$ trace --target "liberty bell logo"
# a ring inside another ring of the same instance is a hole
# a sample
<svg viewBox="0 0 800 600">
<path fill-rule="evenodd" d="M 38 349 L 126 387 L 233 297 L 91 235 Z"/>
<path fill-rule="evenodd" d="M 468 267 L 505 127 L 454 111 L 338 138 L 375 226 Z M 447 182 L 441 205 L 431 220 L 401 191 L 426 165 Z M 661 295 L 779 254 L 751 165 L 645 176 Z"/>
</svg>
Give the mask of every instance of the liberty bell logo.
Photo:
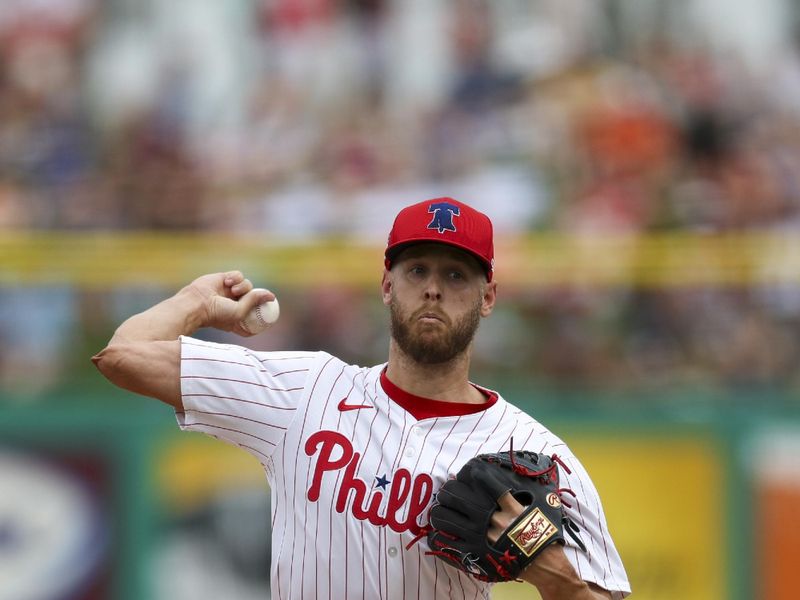
<svg viewBox="0 0 800 600">
<path fill-rule="evenodd" d="M 428 212 L 433 214 L 432 221 L 428 224 L 427 229 L 436 229 L 441 234 L 447 231 L 456 232 L 456 227 L 454 223 L 454 217 L 460 216 L 460 208 L 452 203 L 446 202 L 432 203 L 428 208 Z"/>
</svg>

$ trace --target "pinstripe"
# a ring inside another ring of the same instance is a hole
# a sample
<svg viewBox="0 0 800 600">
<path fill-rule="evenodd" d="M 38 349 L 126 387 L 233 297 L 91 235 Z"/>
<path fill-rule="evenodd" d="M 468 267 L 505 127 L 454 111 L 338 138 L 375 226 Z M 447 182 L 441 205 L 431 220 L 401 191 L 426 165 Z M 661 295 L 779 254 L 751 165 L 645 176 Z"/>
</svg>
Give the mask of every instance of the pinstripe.
<svg viewBox="0 0 800 600">
<path fill-rule="evenodd" d="M 456 425 L 458 421 L 454 420 L 450 429 L 445 437 L 442 441 L 438 451 L 433 461 L 433 465 L 437 464 L 439 455 L 440 455 L 445 443 L 449 437 Z M 439 569 L 440 565 L 439 562 L 435 562 L 436 576 L 435 575 L 434 589 L 436 589 L 438 585 L 438 581 Z M 449 575 L 445 567 L 445 573 L 448 577 L 449 581 Z M 448 593 L 449 595 L 449 588 Z"/>
<path fill-rule="evenodd" d="M 532 425 L 529 433 L 527 438 L 526 439 L 520 447 L 521 448 L 527 448 L 530 441 L 536 430 L 535 425 Z"/>
<path fill-rule="evenodd" d="M 401 579 L 402 583 L 400 599 L 405 600 L 406 598 L 406 581 L 414 577 L 414 574 L 406 569 L 406 558 L 405 545 L 402 533 L 392 532 L 388 535 L 392 535 L 395 539 L 396 546 L 398 549 L 398 556 L 400 560 L 400 571 L 405 576 Z M 416 579 L 419 580 L 419 573 L 416 573 Z M 409 569 L 411 568 L 411 564 L 409 560 Z"/>
<path fill-rule="evenodd" d="M 230 382 L 239 384 L 256 386 L 258 387 L 267 389 L 271 391 L 282 392 L 289 392 L 302 390 L 303 388 L 299 387 L 293 388 L 275 388 L 256 382 L 221 377 L 199 376 L 183 376 L 182 374 L 181 379 L 198 379 L 222 381 Z"/>
<path fill-rule="evenodd" d="M 293 407 L 286 407 L 278 405 L 274 405 L 266 404 L 260 401 L 250 400 L 229 396 L 225 396 L 203 393 L 190 393 L 186 394 L 183 394 L 183 398 L 199 397 L 203 397 L 227 400 L 231 400 L 235 402 L 239 402 L 256 405 L 260 407 L 267 408 L 271 410 L 285 410 L 292 411 L 297 410 Z"/>
<path fill-rule="evenodd" d="M 277 377 L 290 374 L 303 372 L 306 373 L 310 370 L 308 369 L 292 369 L 294 370 L 289 370 L 272 374 L 272 377 Z"/>
<path fill-rule="evenodd" d="M 475 580 L 466 574 L 460 571 L 456 571 L 459 583 L 462 596 L 462 600 L 466 600 L 466 591 L 465 587 L 469 585 L 470 586 L 475 586 Z"/>
<path fill-rule="evenodd" d="M 330 399 L 332 394 L 345 369 L 343 365 L 341 370 L 331 386 L 328 392 L 325 405 L 320 415 L 319 423 L 317 429 L 321 428 L 324 418 L 325 413 L 330 403 Z M 309 545 L 303 544 L 303 554 L 301 572 L 305 572 L 305 565 L 306 551 Z M 308 503 L 304 503 L 304 522 L 307 522 L 308 512 Z M 308 481 L 312 463 L 308 460 L 306 474 L 306 481 Z M 305 582 L 305 578 L 301 578 L 301 597 L 305 598 L 304 586 Z M 323 368 L 318 376 L 317 382 L 322 375 Z M 296 461 L 299 454 L 299 445 L 296 457 Z M 318 532 L 318 520 L 317 522 L 317 534 Z M 318 535 L 313 538 L 316 540 Z M 311 402 L 307 405 L 310 406 Z M 313 397 L 313 389 L 312 394 Z M 291 571 L 290 576 L 291 579 Z"/>
<path fill-rule="evenodd" d="M 389 598 L 389 566 L 386 552 L 381 552 L 379 546 L 378 551 L 378 579 L 384 582 L 385 590 L 384 598 Z M 385 446 L 389 433 L 392 429 L 392 403 L 388 401 L 381 403 L 386 405 L 386 417 L 388 425 L 381 444 L 381 450 Z M 384 527 L 381 533 L 387 547 L 389 542 L 385 539 L 389 534 L 389 529 Z M 377 390 L 373 390 L 375 397 L 373 401 L 376 407 L 375 414 L 381 412 L 377 405 L 378 397 Z M 377 474 L 381 472 L 381 467 L 385 453 L 381 452 L 380 460 L 378 462 Z M 400 444 L 398 444 L 398 450 L 395 454 L 394 460 L 392 463 L 392 470 L 395 470 L 395 466 L 399 452 Z M 381 577 L 380 564 L 383 564 L 384 572 L 384 576 Z"/>
<path fill-rule="evenodd" d="M 288 427 L 273 424 L 262 421 L 239 415 L 227 413 L 209 411 L 205 411 L 197 409 L 189 409 L 184 412 L 188 412 L 212 416 L 222 416 L 254 423 L 268 427 L 285 431 Z"/>
<path fill-rule="evenodd" d="M 576 568 L 579 576 L 583 577 L 582 570 L 582 557 L 578 553 L 576 548 L 575 553 Z M 585 520 L 582 513 L 580 503 L 575 503 L 577 504 L 576 508 L 579 515 L 580 527 L 585 529 L 586 525 Z M 578 482 L 580 486 L 582 495 L 584 493 L 582 480 L 578 477 Z M 565 473 L 565 478 L 570 486 L 572 485 L 569 481 L 569 475 Z M 588 562 L 591 563 L 591 555 L 590 553 Z M 594 542 L 590 545 L 594 550 Z"/>
<path fill-rule="evenodd" d="M 262 457 L 268 461 L 270 457 L 266 455 L 258 449 L 248 445 L 244 444 L 236 444 L 241 448 L 250 451 L 251 453 L 255 453 Z M 265 461 L 259 459 L 259 461 L 266 470 L 266 466 Z"/>
<path fill-rule="evenodd" d="M 213 358 L 203 357 L 182 357 L 181 360 L 184 361 L 190 361 L 209 362 L 221 364 L 226 364 L 242 366 L 260 370 L 258 371 L 266 372 L 266 370 L 259 367 L 251 363 L 227 360 Z"/>
<path fill-rule="evenodd" d="M 369 433 L 365 446 L 364 444 L 363 456 L 366 456 L 369 451 L 369 447 L 371 442 L 374 429 L 375 420 L 379 417 L 380 411 L 377 407 L 377 397 L 373 398 L 373 400 L 376 404 L 376 408 L 374 411 L 374 415 L 369 428 Z M 365 566 L 366 553 L 362 553 L 362 599 L 366 599 L 366 564 Z M 362 549 L 364 546 L 364 524 L 361 520 L 361 537 Z M 355 497 L 352 501 L 355 502 Z"/>
<path fill-rule="evenodd" d="M 378 541 L 377 557 L 378 577 L 379 586 L 382 586 L 381 598 L 389 598 L 388 577 L 388 558 L 387 560 L 388 551 L 387 528 L 383 527 L 379 532 L 377 537 Z M 382 576 L 381 570 L 381 566 L 383 566 L 385 576 Z"/>
<path fill-rule="evenodd" d="M 364 566 L 364 558 L 365 554 L 362 552 L 362 570 L 361 568 L 362 575 L 361 594 L 362 600 L 364 600 L 366 591 L 366 572 Z M 364 541 L 364 521 L 359 521 L 361 548 L 366 548 Z"/>
<path fill-rule="evenodd" d="M 315 380 L 310 393 L 309 398 L 313 398 L 318 384 L 326 368 L 333 360 L 331 356 L 320 369 Z M 302 433 L 305 431 L 306 423 L 311 405 L 310 399 L 306 404 L 302 423 L 300 427 L 300 436 L 302 440 Z M 301 532 L 295 529 L 292 539 L 292 547 L 290 555 L 293 557 L 295 556 L 295 545 L 298 538 L 301 537 L 305 539 Z M 298 473 L 298 464 L 300 452 L 300 444 L 298 443 L 295 454 L 294 467 L 291 472 Z M 293 581 L 293 574 L 295 562 L 293 559 L 290 565 L 289 580 Z M 302 587 L 305 579 L 301 577 L 301 598 L 302 596 Z M 297 520 L 293 520 L 295 528 L 297 524 Z M 309 504 L 305 503 L 306 511 Z M 294 487 L 296 488 L 296 482 L 293 482 Z M 297 491 L 295 488 L 295 498 Z"/>
<path fill-rule="evenodd" d="M 275 446 L 276 444 L 271 441 L 243 431 L 233 428 L 225 427 L 218 425 L 200 422 L 196 422 L 186 426 L 188 427 L 209 428 L 222 430 L 247 436 L 269 444 Z"/>
<path fill-rule="evenodd" d="M 349 564 L 349 528 L 345 526 L 345 575 L 344 579 L 345 593 L 344 598 L 349 597 L 348 590 L 349 577 L 347 575 L 347 568 Z M 350 437 L 354 438 L 358 421 L 361 411 L 357 411 L 353 422 L 353 428 Z M 338 489 L 342 471 L 337 471 L 337 476 L 335 488 Z M 366 389 L 366 370 L 361 371 L 364 388 Z M 347 395 L 348 396 L 352 393 L 355 387 L 355 376 L 352 385 Z M 331 523 L 334 519 L 334 506 L 331 502 Z M 343 414 L 340 410 L 338 420 L 340 424 Z M 332 536 L 329 545 L 329 549 L 333 548 Z"/>
<path fill-rule="evenodd" d="M 505 440 L 500 446 L 497 450 L 501 450 L 504 448 L 508 448 L 510 442 L 513 438 L 514 434 L 519 426 L 521 422 L 515 418 L 515 422 L 514 426 Z M 513 417 L 518 417 L 521 413 L 521 411 L 517 411 L 512 414 Z"/>
<path fill-rule="evenodd" d="M 604 566 L 604 576 L 606 579 L 612 576 L 613 569 L 610 558 L 607 540 L 606 541 L 607 536 L 604 530 L 604 524 L 602 519 L 598 521 L 598 526 L 600 529 L 603 546 L 603 551 L 606 559 L 606 563 Z M 583 478 L 581 476 L 578 480 L 581 486 L 582 496 L 587 498 L 592 497 L 585 493 L 584 487 Z M 602 508 L 597 501 L 596 508 L 596 513 L 601 514 Z M 589 561 L 591 564 L 591 553 L 589 556 Z M 572 469 L 577 472 L 577 466 Z M 580 506 L 577 507 L 580 514 Z M 593 544 L 597 544 L 593 538 Z M 581 518 L 583 523 L 583 517 L 581 513 Z M 597 500 L 596 495 L 592 495 Z"/>
<path fill-rule="evenodd" d="M 286 536 L 286 524 L 282 519 L 281 526 L 281 535 L 280 542 L 276 545 L 273 539 L 273 546 L 279 551 L 273 554 L 279 558 L 275 562 L 275 587 L 277 587 L 278 599 L 282 600 L 283 596 L 281 590 L 281 572 L 282 560 L 279 559 L 283 556 L 284 543 Z M 288 512 L 288 503 L 287 492 L 288 486 L 286 480 L 286 469 L 280 469 L 282 483 L 278 489 L 282 489 L 284 502 L 282 507 L 284 512 Z M 286 454 L 285 447 L 280 447 L 281 458 L 281 462 L 285 461 Z"/>
<path fill-rule="evenodd" d="M 469 434 L 464 438 L 459 446 L 458 450 L 450 463 L 447 468 L 447 472 L 452 472 L 453 466 L 461 452 L 465 444 L 469 441 L 469 437 L 473 434 L 481 421 L 485 416 L 487 412 L 481 412 L 479 418 L 476 422 Z"/>
<path fill-rule="evenodd" d="M 483 445 L 489 444 L 488 443 L 492 438 L 494 434 L 497 430 L 506 414 L 508 409 L 508 405 L 506 405 L 503 410 L 502 415 L 498 418 L 497 422 L 491 432 L 487 434 Z"/>
<path fill-rule="evenodd" d="M 392 428 L 391 425 L 391 412 L 392 402 L 386 402 L 387 410 L 386 414 L 386 418 L 388 422 L 385 434 L 381 443 L 381 448 L 385 447 L 386 441 Z M 384 458 L 385 453 L 381 452 L 379 460 L 377 467 L 376 473 L 380 473 Z M 375 412 L 376 414 L 376 419 L 379 414 L 380 410 L 376 408 Z M 368 451 L 368 447 L 365 449 L 365 453 Z M 397 454 L 395 455 L 395 462 L 397 458 Z"/>
<path fill-rule="evenodd" d="M 298 360 L 305 359 L 312 360 L 317 358 L 315 354 L 311 353 L 312 354 L 294 356 L 278 357 L 272 357 L 258 360 L 263 363 L 270 362 L 282 361 L 287 360 Z"/>
</svg>

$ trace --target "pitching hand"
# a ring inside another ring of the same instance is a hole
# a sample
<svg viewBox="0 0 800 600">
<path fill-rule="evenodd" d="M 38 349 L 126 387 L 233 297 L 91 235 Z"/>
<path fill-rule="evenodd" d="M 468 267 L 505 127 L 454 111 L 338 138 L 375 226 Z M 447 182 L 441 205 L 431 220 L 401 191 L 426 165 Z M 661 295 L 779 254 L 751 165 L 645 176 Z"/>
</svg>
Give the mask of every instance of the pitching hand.
<svg viewBox="0 0 800 600">
<path fill-rule="evenodd" d="M 276 298 L 272 292 L 254 288 L 252 282 L 239 271 L 209 274 L 199 277 L 186 288 L 187 293 L 191 293 L 200 298 L 205 313 L 204 326 L 211 327 L 225 331 L 230 331 L 245 337 L 252 335 L 242 327 L 240 323 L 251 309 L 261 303 Z"/>
</svg>

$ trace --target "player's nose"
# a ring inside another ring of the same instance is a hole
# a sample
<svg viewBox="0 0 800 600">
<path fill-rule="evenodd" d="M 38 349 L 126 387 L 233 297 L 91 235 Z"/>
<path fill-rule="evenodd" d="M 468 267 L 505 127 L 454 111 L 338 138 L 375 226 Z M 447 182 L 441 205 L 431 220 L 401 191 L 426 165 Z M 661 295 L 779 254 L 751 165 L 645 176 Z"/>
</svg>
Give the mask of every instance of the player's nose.
<svg viewBox="0 0 800 600">
<path fill-rule="evenodd" d="M 440 300 L 442 296 L 441 289 L 441 285 L 436 277 L 431 276 L 426 279 L 424 290 L 424 295 L 426 300 Z"/>
</svg>

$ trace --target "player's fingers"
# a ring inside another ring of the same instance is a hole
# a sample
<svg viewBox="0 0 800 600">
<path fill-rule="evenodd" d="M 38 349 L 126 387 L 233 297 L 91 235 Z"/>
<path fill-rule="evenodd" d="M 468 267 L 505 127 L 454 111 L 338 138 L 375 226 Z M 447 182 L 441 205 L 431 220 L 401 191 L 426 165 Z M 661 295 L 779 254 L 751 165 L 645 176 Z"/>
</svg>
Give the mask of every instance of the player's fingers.
<svg viewBox="0 0 800 600">
<path fill-rule="evenodd" d="M 224 285 L 229 288 L 232 287 L 243 280 L 244 276 L 241 271 L 235 270 L 224 273 Z"/>
<path fill-rule="evenodd" d="M 490 526 L 487 535 L 491 543 L 495 543 L 506 529 L 514 522 L 519 515 L 523 512 L 524 508 L 509 492 L 499 498 L 497 502 L 499 509 L 492 513 L 490 521 Z"/>
<path fill-rule="evenodd" d="M 440 489 L 437 494 L 437 499 L 438 503 L 468 515 L 477 516 L 484 515 L 494 507 L 494 501 L 486 495 L 478 494 L 469 486 L 457 480 L 448 480 Z"/>
<path fill-rule="evenodd" d="M 467 485 L 457 480 L 452 479 L 445 482 L 439 490 L 436 497 L 438 503 L 450 506 L 456 507 L 461 503 L 461 499 L 474 495 Z"/>
<path fill-rule="evenodd" d="M 508 520 L 504 515 L 500 516 L 499 513 L 495 513 L 491 518 L 489 527 L 486 534 L 489 541 L 493 546 L 496 543 L 514 520 Z"/>
<path fill-rule="evenodd" d="M 476 483 L 484 489 L 495 499 L 499 499 L 511 489 L 506 481 L 503 481 L 496 475 L 495 471 L 491 471 L 484 469 L 473 469 L 473 476 Z"/>
<path fill-rule="evenodd" d="M 437 505 L 432 508 L 429 515 L 430 523 L 435 529 L 450 534 L 457 532 L 471 532 L 475 534 L 480 534 L 484 526 L 478 519 L 471 518 L 456 510 L 441 505 Z"/>
<path fill-rule="evenodd" d="M 510 491 L 502 495 L 497 501 L 499 508 L 499 510 L 519 514 L 526 508 L 514 497 Z"/>
<path fill-rule="evenodd" d="M 474 467 L 480 464 L 476 458 L 472 458 L 462 467 L 456 475 L 456 479 L 465 483 L 470 484 L 472 483 L 472 471 Z"/>
<path fill-rule="evenodd" d="M 263 288 L 251 288 L 237 300 L 237 311 L 239 318 L 243 318 L 254 308 L 258 305 L 268 301 L 272 301 L 276 298 L 275 294 L 268 290 Z"/>
<path fill-rule="evenodd" d="M 241 297 L 236 299 L 218 295 L 211 298 L 209 306 L 210 321 L 207 325 L 220 329 L 234 332 L 245 337 L 254 335 L 241 326 L 250 311 L 260 304 L 275 299 L 275 294 L 263 288 L 253 288 Z"/>
<path fill-rule="evenodd" d="M 230 290 L 233 297 L 238 298 L 246 294 L 253 289 L 253 284 L 249 279 L 245 278 L 230 287 Z"/>
</svg>

